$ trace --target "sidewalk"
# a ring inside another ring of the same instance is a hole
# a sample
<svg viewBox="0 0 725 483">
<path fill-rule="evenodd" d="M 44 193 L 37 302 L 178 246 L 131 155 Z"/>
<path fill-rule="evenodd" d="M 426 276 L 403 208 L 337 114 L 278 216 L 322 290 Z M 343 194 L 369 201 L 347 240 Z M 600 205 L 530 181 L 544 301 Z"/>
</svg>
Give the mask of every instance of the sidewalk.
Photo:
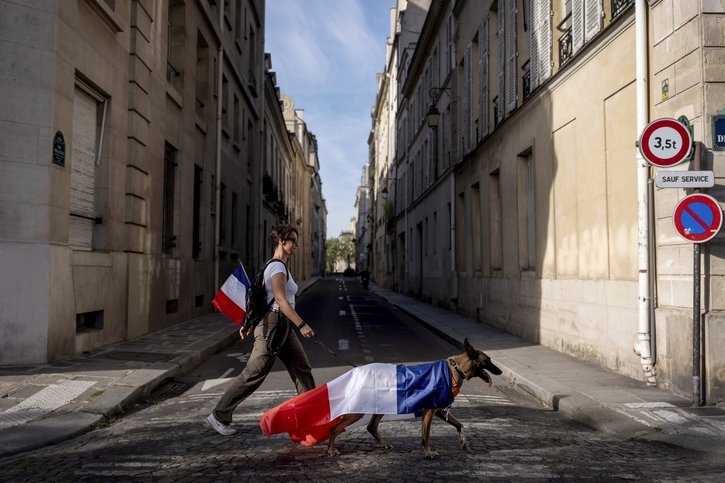
<svg viewBox="0 0 725 483">
<path fill-rule="evenodd" d="M 237 339 L 237 327 L 219 314 L 209 314 L 136 339 L 112 345 L 61 363 L 26 367 L 0 368 L 0 458 L 58 442 L 84 432 L 128 409 L 168 381 L 190 370 Z M 372 290 L 454 344 L 461 346 L 465 337 L 488 354 L 503 371 L 502 375 L 555 409 L 596 429 L 628 436 L 634 435 L 703 451 L 725 454 L 725 409 L 716 407 L 692 408 L 689 400 L 537 345 L 531 345 L 517 338 L 470 319 L 379 287 L 371 283 Z M 299 288 L 303 291 L 318 280 L 314 279 Z"/>
<path fill-rule="evenodd" d="M 449 311 L 426 304 L 417 300 L 371 284 L 373 291 L 412 316 L 442 337 L 461 347 L 465 336 L 477 348 L 486 352 L 503 372 L 502 376 L 536 397 L 554 409 L 595 429 L 619 435 L 666 442 L 673 445 L 701 451 L 725 455 L 725 407 L 692 407 L 692 401 L 666 391 L 574 358 L 539 345 L 533 345 L 507 333 Z"/>
</svg>

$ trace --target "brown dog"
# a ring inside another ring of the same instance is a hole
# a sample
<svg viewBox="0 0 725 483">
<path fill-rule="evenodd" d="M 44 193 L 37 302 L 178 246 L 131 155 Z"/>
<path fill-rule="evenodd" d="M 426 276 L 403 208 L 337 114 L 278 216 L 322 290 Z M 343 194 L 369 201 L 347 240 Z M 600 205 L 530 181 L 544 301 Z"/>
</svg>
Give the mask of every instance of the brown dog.
<svg viewBox="0 0 725 483">
<path fill-rule="evenodd" d="M 492 382 L 488 372 L 499 376 L 502 371 L 492 362 L 489 356 L 473 347 L 466 338 L 464 342 L 464 354 L 448 357 L 448 363 L 453 379 L 454 395 L 458 393 L 464 381 L 479 376 L 491 386 Z M 425 408 L 422 414 L 422 444 L 426 458 L 435 458 L 439 454 L 431 450 L 429 442 L 430 432 L 433 416 L 437 416 L 455 427 L 459 434 L 460 448 L 465 450 L 469 449 L 465 436 L 462 424 L 444 408 Z M 340 453 L 334 446 L 335 438 L 347 427 L 362 418 L 365 414 L 347 414 L 342 416 L 338 424 L 334 425 L 331 429 L 327 451 L 327 455 L 336 456 Z M 368 431 L 387 451 L 393 448 L 378 432 L 378 426 L 384 415 L 375 414 L 367 426 Z"/>
</svg>

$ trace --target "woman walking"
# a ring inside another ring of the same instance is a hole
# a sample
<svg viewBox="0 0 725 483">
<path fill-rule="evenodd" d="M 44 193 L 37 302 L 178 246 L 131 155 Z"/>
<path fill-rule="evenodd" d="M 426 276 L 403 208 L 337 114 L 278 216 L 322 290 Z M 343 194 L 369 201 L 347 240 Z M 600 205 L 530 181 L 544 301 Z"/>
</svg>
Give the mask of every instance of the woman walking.
<svg viewBox="0 0 725 483">
<path fill-rule="evenodd" d="M 271 240 L 274 252 L 273 259 L 264 269 L 264 278 L 268 301 L 274 298 L 272 309 L 253 330 L 254 344 L 249 360 L 240 375 L 235 378 L 222 396 L 213 412 L 207 418 L 207 423 L 220 434 L 227 436 L 237 432 L 230 426 L 235 408 L 259 387 L 271 370 L 277 357 L 283 362 L 299 394 L 314 388 L 315 384 L 307 356 L 296 334 L 289 327 L 289 323 L 294 324 L 303 337 L 309 338 L 315 335 L 311 327 L 303 321 L 295 309 L 295 298 L 298 287 L 286 266 L 288 258 L 295 253 L 299 243 L 297 230 L 289 225 L 278 225 L 271 230 Z M 271 338 L 276 340 L 276 347 L 270 347 Z M 247 334 L 242 329 L 239 334 L 244 338 Z"/>
</svg>

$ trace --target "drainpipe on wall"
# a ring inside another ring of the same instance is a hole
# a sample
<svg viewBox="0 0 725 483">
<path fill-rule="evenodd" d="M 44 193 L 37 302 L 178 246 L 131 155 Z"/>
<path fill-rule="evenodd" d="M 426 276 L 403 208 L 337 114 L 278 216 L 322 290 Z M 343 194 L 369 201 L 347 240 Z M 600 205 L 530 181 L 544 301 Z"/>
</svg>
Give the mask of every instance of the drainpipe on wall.
<svg viewBox="0 0 725 483">
<path fill-rule="evenodd" d="M 650 281 L 649 274 L 652 268 L 649 253 L 649 232 L 648 221 L 649 217 L 648 196 L 649 166 L 637 148 L 636 153 L 637 175 L 638 229 L 638 336 L 634 346 L 634 351 L 640 358 L 647 385 L 656 385 L 656 373 L 651 350 L 650 309 Z M 636 98 L 637 134 L 641 133 L 647 125 L 648 117 L 648 88 L 647 84 L 648 66 L 648 52 L 647 5 L 646 0 L 636 0 L 635 9 L 636 63 Z"/>
<path fill-rule="evenodd" d="M 217 60 L 217 104 L 216 127 L 216 145 L 215 168 L 215 238 L 213 258 L 214 260 L 214 290 L 216 291 L 219 286 L 219 274 L 220 222 L 221 206 L 220 208 L 221 170 L 221 149 L 222 127 L 222 107 L 223 100 L 222 96 L 223 56 L 223 12 L 224 2 L 218 2 L 219 14 L 219 42 Z"/>
<path fill-rule="evenodd" d="M 456 266 L 456 194 L 455 173 L 451 171 L 451 195 L 450 234 L 451 257 L 450 264 L 451 262 L 450 272 L 451 276 L 450 281 L 449 300 L 449 304 L 453 309 L 457 311 L 458 305 L 458 284 Z"/>
</svg>

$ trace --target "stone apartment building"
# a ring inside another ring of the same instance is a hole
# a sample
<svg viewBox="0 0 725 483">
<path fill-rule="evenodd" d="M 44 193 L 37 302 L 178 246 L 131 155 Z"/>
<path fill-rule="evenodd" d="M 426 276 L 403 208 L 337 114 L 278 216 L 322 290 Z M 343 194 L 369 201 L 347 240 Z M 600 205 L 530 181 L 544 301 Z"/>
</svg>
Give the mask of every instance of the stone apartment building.
<svg viewBox="0 0 725 483">
<path fill-rule="evenodd" d="M 702 246 L 701 313 L 693 317 L 693 244 L 678 236 L 673 226 L 673 206 L 692 190 L 656 188 L 650 181 L 660 169 L 649 166 L 635 146 L 643 128 L 652 119 L 686 117 L 702 150 L 701 168 L 714 171 L 715 187 L 707 190 L 723 206 L 724 155 L 714 147 L 713 119 L 725 105 L 723 62 L 725 7 L 720 1 L 632 0 L 495 0 L 473 1 L 432 0 L 413 53 L 400 57 L 396 108 L 395 160 L 387 175 L 376 174 L 378 182 L 392 175 L 393 215 L 387 229 L 375 235 L 392 255 L 391 267 L 372 271 L 386 285 L 449 308 L 524 338 L 685 395 L 698 395 L 709 405 L 725 401 L 725 358 L 719 349 L 725 342 L 725 236 L 723 232 Z M 690 159 L 672 170 L 694 169 Z M 383 186 L 377 183 L 374 197 L 384 199 Z M 384 161 L 378 151 L 370 165 Z"/>
<path fill-rule="evenodd" d="M 366 205 L 369 216 L 360 217 L 365 221 L 371 244 L 369 251 L 371 276 L 379 283 L 396 289 L 398 285 L 394 278 L 393 261 L 396 251 L 394 232 L 394 207 L 398 207 L 398 213 L 404 208 L 401 202 L 395 203 L 397 188 L 396 179 L 396 118 L 402 84 L 399 79 L 406 71 L 428 11 L 430 0 L 397 0 L 389 12 L 390 32 L 386 45 L 385 71 L 378 75 L 378 91 L 372 111 L 372 127 L 368 138 L 369 152 L 369 163 L 366 182 L 368 186 L 367 194 L 368 200 Z"/>
<path fill-rule="evenodd" d="M 165 0 L 50 0 L 35 2 L 0 1 L 0 58 L 5 71 L 0 78 L 0 124 L 0 235 L 0 364 L 30 364 L 57 360 L 110 343 L 132 338 L 211 312 L 210 299 L 237 262 L 242 261 L 249 272 L 256 270 L 267 252 L 270 224 L 289 220 L 292 212 L 303 233 L 311 219 L 303 203 L 314 198 L 318 211 L 324 213 L 316 156 L 297 153 L 316 189 L 295 186 L 281 195 L 282 206 L 271 211 L 263 201 L 265 175 L 289 162 L 290 152 L 281 153 L 267 146 L 270 114 L 285 129 L 278 90 L 266 101 L 269 79 L 264 56 L 264 0 Z M 315 271 L 310 268 L 295 273 L 301 281 Z M 289 136 L 280 131 L 280 139 L 289 145 Z M 325 216 L 316 215 L 317 231 Z"/>
</svg>

